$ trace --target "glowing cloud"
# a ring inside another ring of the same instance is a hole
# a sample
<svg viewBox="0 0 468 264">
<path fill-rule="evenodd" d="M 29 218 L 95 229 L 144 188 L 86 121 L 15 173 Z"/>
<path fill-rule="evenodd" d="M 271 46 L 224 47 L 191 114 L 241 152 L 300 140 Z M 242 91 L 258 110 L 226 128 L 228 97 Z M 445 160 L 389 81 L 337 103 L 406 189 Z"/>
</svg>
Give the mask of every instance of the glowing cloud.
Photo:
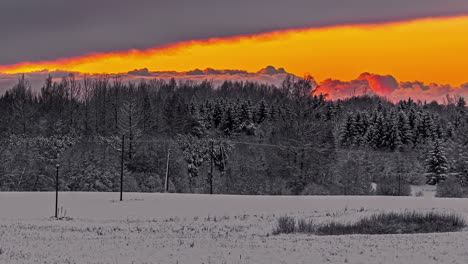
<svg viewBox="0 0 468 264">
<path fill-rule="evenodd" d="M 238 69 L 253 71 L 265 65 L 281 65 L 293 73 L 300 76 L 307 72 L 311 73 L 318 81 L 330 78 L 349 80 L 366 71 L 390 74 L 401 80 L 445 83 L 460 85 L 468 80 L 468 74 L 466 64 L 468 60 L 468 36 L 466 32 L 468 25 L 468 16 L 461 17 L 433 18 L 382 24 L 351 25 L 321 28 L 278 31 L 258 35 L 185 42 L 143 51 L 134 50 L 119 52 L 87 55 L 80 57 L 61 59 L 53 61 L 0 66 L 0 72 L 9 73 L 29 72 L 45 69 L 97 73 L 113 73 L 126 72 L 138 68 L 146 67 L 152 71 L 188 71 L 195 68 Z M 395 84 L 393 80 L 374 80 L 374 76 L 362 76 L 358 79 L 365 79 L 370 83 L 386 83 L 374 91 L 385 93 L 389 92 Z"/>
</svg>

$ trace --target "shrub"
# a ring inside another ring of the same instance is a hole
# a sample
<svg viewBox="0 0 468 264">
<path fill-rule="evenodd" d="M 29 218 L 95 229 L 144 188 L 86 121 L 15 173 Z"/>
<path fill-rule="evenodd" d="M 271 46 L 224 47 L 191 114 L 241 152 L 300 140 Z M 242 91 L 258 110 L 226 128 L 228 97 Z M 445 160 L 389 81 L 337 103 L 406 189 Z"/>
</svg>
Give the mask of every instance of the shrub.
<svg viewBox="0 0 468 264">
<path fill-rule="evenodd" d="M 273 232 L 273 234 L 277 234 L 284 233 L 286 234 L 293 233 L 296 231 L 295 220 L 293 217 L 285 216 L 283 216 L 278 219 L 277 227 Z"/>
<path fill-rule="evenodd" d="M 467 196 L 466 190 L 459 184 L 455 177 L 450 177 L 444 182 L 439 182 L 436 187 L 436 197 L 445 197 L 458 198 L 462 198 Z"/>
<path fill-rule="evenodd" d="M 400 181 L 399 181 L 397 176 L 392 176 L 394 177 L 384 177 L 384 179 L 377 184 L 376 193 L 376 195 L 395 196 L 410 196 L 411 194 L 411 187 L 409 183 L 404 179 L 400 179 Z"/>
<path fill-rule="evenodd" d="M 415 170 L 411 172 L 406 174 L 406 178 L 407 182 L 411 185 L 422 185 L 426 183 L 426 178 L 421 174 L 423 173 L 419 172 L 415 167 Z"/>
</svg>

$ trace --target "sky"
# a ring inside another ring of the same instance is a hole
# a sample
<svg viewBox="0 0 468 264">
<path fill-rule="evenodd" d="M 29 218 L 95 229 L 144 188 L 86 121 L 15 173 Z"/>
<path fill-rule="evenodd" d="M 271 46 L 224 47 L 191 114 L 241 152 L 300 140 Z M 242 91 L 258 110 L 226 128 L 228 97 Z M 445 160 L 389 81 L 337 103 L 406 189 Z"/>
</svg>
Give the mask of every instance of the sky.
<svg viewBox="0 0 468 264">
<path fill-rule="evenodd" d="M 234 1 L 212 0 L 137 0 L 133 1 L 123 0 L 40 0 L 1 0 L 0 5 L 0 31 L 4 37 L 0 43 L 0 65 L 12 64 L 24 61 L 34 61 L 53 60 L 58 58 L 79 56 L 87 53 L 100 52 L 121 51 L 131 49 L 145 49 L 182 41 L 259 33 L 281 29 L 302 28 L 359 23 L 366 23 L 403 20 L 433 16 L 442 16 L 468 14 L 468 1 L 464 0 L 343 0 L 238 0 Z"/>
<path fill-rule="evenodd" d="M 267 65 L 283 67 L 288 71 L 299 76 L 309 73 L 319 81 L 359 79 L 365 71 L 373 74 L 390 75 L 401 81 L 448 84 L 459 87 L 468 82 L 465 63 L 468 59 L 468 37 L 466 33 L 468 26 L 468 1 L 464 0 L 288 0 L 273 0 L 269 1 L 251 0 L 225 1 L 213 0 L 185 1 L 115 0 L 111 1 L 69 0 L 1 0 L 0 5 L 0 31 L 4 37 L 0 43 L 0 72 L 7 73 L 31 72 L 45 69 L 97 73 L 127 72 L 134 69 L 148 68 L 153 71 L 188 71 L 196 68 L 237 69 L 255 71 Z"/>
</svg>

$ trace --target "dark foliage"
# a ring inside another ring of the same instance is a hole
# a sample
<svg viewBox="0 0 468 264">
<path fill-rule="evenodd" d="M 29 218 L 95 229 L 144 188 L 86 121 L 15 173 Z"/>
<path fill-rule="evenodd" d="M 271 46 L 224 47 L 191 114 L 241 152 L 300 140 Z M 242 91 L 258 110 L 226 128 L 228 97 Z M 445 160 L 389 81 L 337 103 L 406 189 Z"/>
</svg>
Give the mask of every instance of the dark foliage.
<svg viewBox="0 0 468 264">
<path fill-rule="evenodd" d="M 118 191 L 119 166 L 121 150 L 121 135 L 125 136 L 124 153 L 125 190 L 151 192 L 162 191 L 168 167 L 169 191 L 182 192 L 249 194 L 291 194 L 370 195 L 371 183 L 386 184 L 391 181 L 385 177 L 403 176 L 405 189 L 409 182 L 423 182 L 426 162 L 434 141 L 444 147 L 447 158 L 444 171 L 458 175 L 457 184 L 466 184 L 468 138 L 468 120 L 464 103 L 460 100 L 451 104 L 424 103 L 411 100 L 392 103 L 381 98 L 365 96 L 329 102 L 324 95 L 315 94 L 315 85 L 312 78 L 300 79 L 288 78 L 278 87 L 250 82 L 235 82 L 227 81 L 217 88 L 207 81 L 199 83 L 155 80 L 137 83 L 123 83 L 120 78 L 97 77 L 78 80 L 71 74 L 58 83 L 48 78 L 39 92 L 34 92 L 25 78 L 21 78 L 13 88 L 0 97 L 0 190 L 13 191 L 51 190 L 54 186 L 54 165 L 61 164 L 61 189 L 79 191 Z"/>
</svg>

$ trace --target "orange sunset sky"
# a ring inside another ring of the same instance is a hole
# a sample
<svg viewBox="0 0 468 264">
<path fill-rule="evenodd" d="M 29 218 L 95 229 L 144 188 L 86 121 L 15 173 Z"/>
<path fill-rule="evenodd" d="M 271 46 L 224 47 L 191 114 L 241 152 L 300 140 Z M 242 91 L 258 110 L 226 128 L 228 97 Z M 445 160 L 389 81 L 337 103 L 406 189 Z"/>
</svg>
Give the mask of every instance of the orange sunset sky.
<svg viewBox="0 0 468 264">
<path fill-rule="evenodd" d="M 37 63 L 21 63 L 10 65 L 0 65 L 0 72 L 9 73 L 31 72 L 45 69 L 75 71 L 90 73 L 118 73 L 145 67 L 153 71 L 187 71 L 196 68 L 238 69 L 254 71 L 266 65 L 274 65 L 300 76 L 309 73 L 318 80 L 329 78 L 348 80 L 355 78 L 361 73 L 366 71 L 383 74 L 390 74 L 401 80 L 410 81 L 415 80 L 459 85 L 468 82 L 468 16 L 430 18 L 379 24 L 363 24 L 304 29 L 283 30 L 253 35 L 182 42 L 146 50 L 134 50 L 109 53 L 85 54 L 81 56 Z"/>
</svg>

